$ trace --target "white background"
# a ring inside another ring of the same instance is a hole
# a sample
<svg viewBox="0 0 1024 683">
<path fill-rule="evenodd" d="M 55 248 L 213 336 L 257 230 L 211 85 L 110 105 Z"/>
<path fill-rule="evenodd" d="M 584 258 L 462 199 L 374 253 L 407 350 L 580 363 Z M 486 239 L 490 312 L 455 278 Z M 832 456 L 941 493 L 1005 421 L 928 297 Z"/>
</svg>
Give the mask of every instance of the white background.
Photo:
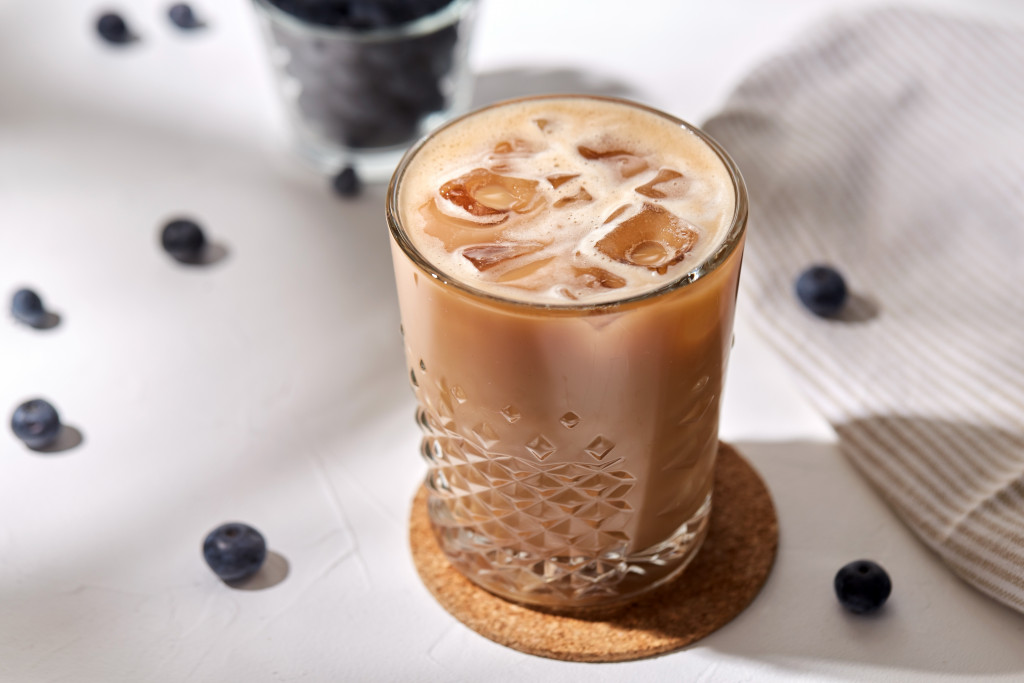
<svg viewBox="0 0 1024 683">
<path fill-rule="evenodd" d="M 779 362 L 747 328 L 741 303 L 722 431 L 765 477 L 778 508 L 781 531 L 779 558 L 763 593 L 734 622 L 683 652 L 625 665 L 570 664 L 532 657 L 493 644 L 456 622 L 425 592 L 411 564 L 406 541 L 408 504 L 423 472 L 401 348 L 380 185 L 353 202 L 332 197 L 325 181 L 292 157 L 252 10 L 245 0 L 195 3 L 208 28 L 188 35 L 173 29 L 156 0 L 0 0 L 0 296 L 33 285 L 63 322 L 44 333 L 0 319 L 0 681 L 849 681 L 1020 680 L 1024 673 L 1024 618 L 982 596 L 955 577 L 901 525 L 839 453 L 830 429 L 796 391 Z M 627 95 L 698 123 L 711 114 L 744 75 L 821 17 L 870 5 L 858 1 L 489 0 L 482 6 L 472 57 L 479 103 L 530 92 L 573 90 Z M 201 561 L 200 540 L 215 525 L 235 518 L 259 527 L 273 551 L 265 588 L 238 591 L 221 583 Z M 28 451 L 5 426 L 16 404 L 37 395 L 48 397 L 85 440 L 76 448 L 49 456 Z M 896 587 L 882 615 L 854 618 L 839 609 L 830 585 L 838 566 L 867 555 L 888 567 Z M 229 256 L 211 269 L 188 268 L 168 260 L 158 247 L 159 227 L 177 214 L 197 217 Z M 1024 4 L 1011 0 L 951 0 L 923 5 L 1024 24 Z M 98 41 L 91 26 L 98 11 L 119 8 L 142 40 L 114 49 Z"/>
</svg>

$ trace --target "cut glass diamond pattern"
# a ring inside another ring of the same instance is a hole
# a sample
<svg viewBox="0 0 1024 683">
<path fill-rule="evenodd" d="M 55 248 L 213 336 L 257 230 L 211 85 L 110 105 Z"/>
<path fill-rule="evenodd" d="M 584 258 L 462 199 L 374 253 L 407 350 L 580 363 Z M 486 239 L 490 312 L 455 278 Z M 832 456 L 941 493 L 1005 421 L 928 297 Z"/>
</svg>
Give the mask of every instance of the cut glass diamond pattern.
<svg viewBox="0 0 1024 683">
<path fill-rule="evenodd" d="M 537 458 L 542 461 L 556 451 L 555 446 L 544 436 L 539 434 L 526 443 L 526 449 Z"/>
<path fill-rule="evenodd" d="M 517 504 L 516 507 L 522 508 L 533 504 L 539 497 L 536 492 L 518 482 L 514 482 L 500 486 L 497 490 L 509 500 Z"/>
<path fill-rule="evenodd" d="M 513 424 L 521 418 L 521 414 L 513 405 L 508 405 L 500 411 L 503 417 L 511 424 Z"/>
<path fill-rule="evenodd" d="M 571 509 L 573 513 L 578 510 L 580 505 L 587 502 L 590 499 L 586 492 L 573 488 L 565 488 L 550 496 L 549 500 L 559 505 L 565 510 Z"/>
<path fill-rule="evenodd" d="M 518 423 L 523 415 L 512 403 L 497 411 L 503 420 L 489 421 L 467 401 L 461 388 L 442 379 L 426 381 L 425 363 L 418 368 L 417 396 L 422 407 L 417 413 L 417 421 L 424 433 L 422 453 L 430 468 L 427 480 L 430 515 L 445 553 L 457 568 L 492 590 L 517 595 L 523 593 L 561 603 L 581 602 L 618 595 L 616 586 L 631 575 L 663 563 L 668 551 L 660 551 L 638 564 L 630 554 L 631 537 L 628 531 L 634 508 L 625 499 L 638 483 L 623 467 L 621 458 L 609 457 L 616 445 L 604 435 L 596 435 L 584 448 L 568 446 L 568 432 L 537 433 L 514 454 L 502 448 L 502 425 Z M 566 430 L 573 430 L 583 419 L 569 410 L 554 419 Z"/>
<path fill-rule="evenodd" d="M 426 438 L 421 441 L 421 454 L 425 461 L 431 465 L 435 463 L 434 454 L 434 447 L 436 443 L 435 439 Z"/>
<path fill-rule="evenodd" d="M 443 472 L 439 470 L 434 470 L 427 480 L 435 492 L 440 492 L 451 491 L 447 480 Z"/>
<path fill-rule="evenodd" d="M 615 446 L 614 443 L 603 436 L 599 435 L 589 443 L 585 449 L 586 453 L 599 461 L 603 460 L 612 450 Z"/>
<path fill-rule="evenodd" d="M 548 495 L 563 488 L 564 484 L 557 479 L 544 472 L 538 472 L 527 477 L 521 480 L 525 485 L 535 488 L 541 496 Z"/>
<path fill-rule="evenodd" d="M 491 448 L 497 444 L 499 440 L 499 436 L 495 431 L 488 423 L 484 422 L 479 424 L 471 430 L 479 445 L 486 449 Z"/>
</svg>

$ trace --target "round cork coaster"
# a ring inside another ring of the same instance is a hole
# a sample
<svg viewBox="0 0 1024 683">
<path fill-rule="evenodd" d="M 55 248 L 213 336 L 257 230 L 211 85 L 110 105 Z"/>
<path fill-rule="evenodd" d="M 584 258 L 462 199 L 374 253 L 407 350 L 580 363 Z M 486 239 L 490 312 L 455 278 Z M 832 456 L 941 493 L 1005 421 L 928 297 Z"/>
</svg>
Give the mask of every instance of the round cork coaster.
<svg viewBox="0 0 1024 683">
<path fill-rule="evenodd" d="M 566 661 L 607 662 L 635 660 L 678 650 L 721 628 L 746 608 L 760 591 L 773 565 L 778 541 L 778 522 L 768 488 L 748 462 L 724 442 L 719 449 L 708 535 L 700 551 L 682 575 L 676 580 L 640 600 L 606 615 L 570 616 L 544 612 L 508 602 L 471 583 L 450 566 L 440 550 L 428 521 L 426 488 L 420 488 L 413 503 L 410 524 L 410 539 L 414 563 L 425 586 L 445 609 L 470 628 L 487 638 L 525 653 Z"/>
</svg>

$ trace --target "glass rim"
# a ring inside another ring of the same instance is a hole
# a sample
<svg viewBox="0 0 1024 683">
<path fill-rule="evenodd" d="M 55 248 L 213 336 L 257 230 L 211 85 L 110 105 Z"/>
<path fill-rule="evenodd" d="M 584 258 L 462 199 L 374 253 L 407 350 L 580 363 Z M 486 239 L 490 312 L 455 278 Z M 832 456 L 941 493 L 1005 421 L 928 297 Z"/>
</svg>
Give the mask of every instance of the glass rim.
<svg viewBox="0 0 1024 683">
<path fill-rule="evenodd" d="M 358 29 L 342 26 L 333 26 L 308 22 L 281 9 L 267 0 L 252 0 L 252 2 L 272 20 L 294 29 L 308 32 L 327 39 L 342 39 L 352 42 L 372 43 L 419 36 L 428 34 L 455 23 L 476 0 L 453 0 L 435 12 L 399 25 L 372 29 Z"/>
<path fill-rule="evenodd" d="M 718 268 L 730 257 L 742 240 L 745 233 L 748 210 L 747 188 L 738 167 L 721 145 L 701 129 L 681 119 L 653 107 L 623 98 L 599 95 L 579 94 L 549 94 L 527 96 L 499 101 L 479 108 L 450 120 L 421 138 L 404 154 L 391 178 L 387 191 L 385 211 L 390 234 L 411 262 L 426 274 L 444 285 L 457 289 L 475 298 L 527 309 L 574 312 L 599 310 L 619 307 L 661 296 L 695 283 Z M 616 103 L 654 114 L 699 137 L 720 159 L 728 172 L 734 191 L 735 206 L 731 222 L 722 242 L 715 251 L 690 270 L 655 288 L 619 298 L 593 302 L 540 302 L 514 298 L 481 289 L 451 275 L 425 257 L 408 236 L 402 224 L 398 197 L 403 177 L 410 164 L 420 150 L 441 132 L 482 112 L 520 102 L 530 102 L 546 99 L 570 99 L 593 100 Z"/>
</svg>

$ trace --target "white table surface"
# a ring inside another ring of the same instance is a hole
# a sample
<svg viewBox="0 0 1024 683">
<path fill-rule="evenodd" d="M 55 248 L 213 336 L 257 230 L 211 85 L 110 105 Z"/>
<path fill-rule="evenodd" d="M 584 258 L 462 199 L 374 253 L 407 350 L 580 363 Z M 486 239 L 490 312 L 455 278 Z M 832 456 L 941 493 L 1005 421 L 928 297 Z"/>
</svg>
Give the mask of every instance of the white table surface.
<svg viewBox="0 0 1024 683">
<path fill-rule="evenodd" d="M 407 551 L 407 507 L 423 472 L 401 347 L 380 185 L 349 202 L 330 195 L 325 181 L 292 157 L 251 8 L 245 0 L 194 3 L 209 28 L 186 36 L 165 20 L 165 0 L 0 0 L 0 291 L 4 304 L 17 286 L 33 285 L 63 320 L 58 328 L 40 332 L 0 319 L 0 682 L 42 681 L 1015 681 L 1024 679 L 1024 619 L 959 581 L 895 518 L 839 453 L 831 430 L 797 392 L 779 361 L 747 327 L 741 302 L 721 432 L 763 473 L 779 511 L 781 535 L 777 564 L 761 595 L 736 620 L 683 652 L 625 664 L 570 664 L 524 655 L 486 640 L 450 617 L 421 586 Z M 529 92 L 571 90 L 625 94 L 698 122 L 714 111 L 742 75 L 825 14 L 868 6 L 860 1 L 489 0 L 483 5 L 472 55 L 479 103 Z M 214 577 L 200 557 L 201 538 L 218 523 L 238 519 L 259 527 L 272 549 L 267 585 L 257 590 L 233 590 Z M 894 577 L 894 596 L 877 618 L 857 618 L 841 611 L 830 588 L 837 567 L 865 555 L 881 561 Z M 48 397 L 85 439 L 76 448 L 49 456 L 27 450 L 6 427 L 14 406 L 36 395 Z M 158 232 L 165 219 L 182 214 L 197 217 L 229 256 L 211 269 L 180 267 L 158 249 Z M 97 40 L 91 26 L 100 7 L 119 8 L 142 37 L 138 44 L 114 49 Z M 930 5 L 1004 21 L 1024 22 L 1024 4 L 1013 0 L 951 0 Z"/>
</svg>

